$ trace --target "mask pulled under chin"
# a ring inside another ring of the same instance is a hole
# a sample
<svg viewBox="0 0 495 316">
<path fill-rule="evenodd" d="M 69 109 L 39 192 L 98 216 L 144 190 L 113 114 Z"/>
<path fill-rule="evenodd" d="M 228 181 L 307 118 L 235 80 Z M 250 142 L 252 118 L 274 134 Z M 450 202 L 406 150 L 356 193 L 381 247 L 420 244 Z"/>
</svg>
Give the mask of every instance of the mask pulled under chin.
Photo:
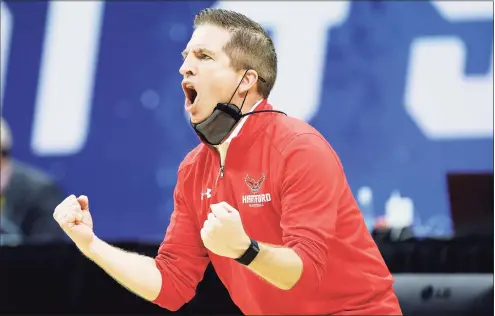
<svg viewBox="0 0 495 316">
<path fill-rule="evenodd" d="M 219 145 L 227 136 L 242 117 L 241 110 L 233 104 L 223 103 L 219 103 L 209 117 L 200 123 L 191 123 L 192 127 L 200 138 L 207 143 L 211 145 Z"/>
</svg>

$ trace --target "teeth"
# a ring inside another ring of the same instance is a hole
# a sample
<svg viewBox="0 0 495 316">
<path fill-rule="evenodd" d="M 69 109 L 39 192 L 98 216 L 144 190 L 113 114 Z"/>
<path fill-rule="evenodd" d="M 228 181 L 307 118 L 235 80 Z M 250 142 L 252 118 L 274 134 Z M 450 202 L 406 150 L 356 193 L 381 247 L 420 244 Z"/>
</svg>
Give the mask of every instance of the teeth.
<svg viewBox="0 0 495 316">
<path fill-rule="evenodd" d="M 186 88 L 190 89 L 194 89 L 195 88 L 191 85 L 189 84 L 185 86 L 187 87 Z"/>
</svg>

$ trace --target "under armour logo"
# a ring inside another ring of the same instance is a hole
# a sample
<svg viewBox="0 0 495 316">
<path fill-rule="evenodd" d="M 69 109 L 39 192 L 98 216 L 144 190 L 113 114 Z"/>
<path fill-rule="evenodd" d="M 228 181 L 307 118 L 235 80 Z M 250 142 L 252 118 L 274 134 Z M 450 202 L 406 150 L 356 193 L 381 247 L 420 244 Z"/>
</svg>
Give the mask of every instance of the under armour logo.
<svg viewBox="0 0 495 316">
<path fill-rule="evenodd" d="M 213 191 L 209 188 L 207 188 L 206 192 L 201 193 L 201 200 L 204 200 L 206 197 L 207 199 L 211 198 L 212 194 L 211 196 L 211 191 Z"/>
</svg>

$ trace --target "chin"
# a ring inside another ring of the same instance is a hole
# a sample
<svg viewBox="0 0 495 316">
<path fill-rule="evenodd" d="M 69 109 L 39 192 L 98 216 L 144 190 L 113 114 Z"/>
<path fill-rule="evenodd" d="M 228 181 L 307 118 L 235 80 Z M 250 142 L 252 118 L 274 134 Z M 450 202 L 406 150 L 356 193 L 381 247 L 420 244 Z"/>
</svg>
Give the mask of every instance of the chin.
<svg viewBox="0 0 495 316">
<path fill-rule="evenodd" d="M 190 116 L 189 116 L 192 123 L 196 124 L 201 122 L 205 120 L 206 118 L 201 116 L 199 113 L 197 114 L 190 114 Z"/>
<path fill-rule="evenodd" d="M 189 116 L 190 119 L 192 123 L 196 124 L 202 122 L 208 118 L 210 114 L 211 113 L 205 113 L 202 111 L 198 109 L 195 109 L 197 110 L 191 112 Z"/>
</svg>

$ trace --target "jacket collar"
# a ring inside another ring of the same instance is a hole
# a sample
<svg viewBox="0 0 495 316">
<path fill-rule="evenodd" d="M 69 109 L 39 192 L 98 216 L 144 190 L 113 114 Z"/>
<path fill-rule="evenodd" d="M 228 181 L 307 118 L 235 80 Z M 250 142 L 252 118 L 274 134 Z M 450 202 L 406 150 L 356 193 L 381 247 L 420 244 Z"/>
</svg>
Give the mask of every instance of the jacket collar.
<svg viewBox="0 0 495 316">
<path fill-rule="evenodd" d="M 235 138 L 238 135 L 246 121 L 251 115 L 249 115 L 242 117 L 242 118 L 234 128 L 230 135 L 227 138 L 224 142 L 230 143 L 234 137 Z M 255 103 L 255 104 L 250 110 L 248 113 L 253 112 L 259 105 L 265 101 L 265 99 L 262 99 Z"/>
</svg>

